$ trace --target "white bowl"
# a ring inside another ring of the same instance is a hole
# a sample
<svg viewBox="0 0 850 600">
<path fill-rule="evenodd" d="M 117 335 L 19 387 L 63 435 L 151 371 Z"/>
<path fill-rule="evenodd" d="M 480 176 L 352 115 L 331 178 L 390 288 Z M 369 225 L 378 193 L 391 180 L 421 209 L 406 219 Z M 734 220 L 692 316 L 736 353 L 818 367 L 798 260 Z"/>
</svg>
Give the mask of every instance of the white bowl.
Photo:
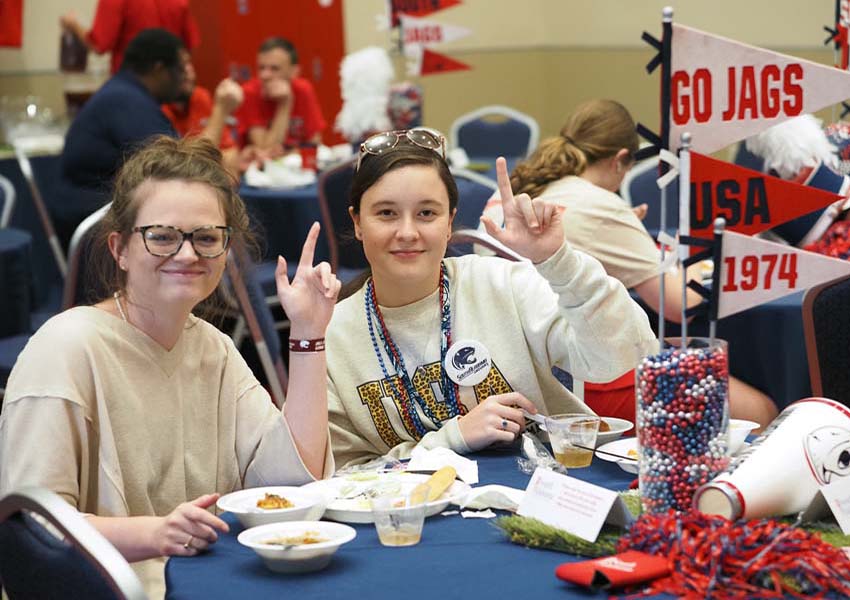
<svg viewBox="0 0 850 600">
<path fill-rule="evenodd" d="M 245 489 L 222 496 L 217 503 L 219 509 L 235 514 L 243 527 L 248 528 L 266 524 L 290 521 L 310 521 L 319 520 L 324 513 L 326 502 L 320 494 L 297 487 L 285 486 L 271 486 Z M 264 509 L 257 507 L 257 501 L 265 497 L 266 493 L 279 495 L 294 503 L 293 507 L 281 509 Z"/>
<path fill-rule="evenodd" d="M 595 454 L 596 458 L 615 463 L 624 471 L 635 474 L 639 473 L 639 463 L 637 459 L 637 439 L 632 437 L 613 441 L 597 447 Z"/>
<path fill-rule="evenodd" d="M 600 446 L 618 439 L 626 432 L 633 428 L 633 423 L 625 419 L 610 417 L 602 417 L 602 420 L 609 425 L 609 431 L 605 432 L 600 431 L 597 436 L 596 448 Z"/>
<path fill-rule="evenodd" d="M 350 526 L 338 523 L 319 521 L 291 521 L 263 525 L 245 530 L 237 536 L 238 542 L 256 552 L 270 570 L 283 573 L 299 573 L 320 570 L 328 565 L 333 555 L 341 545 L 350 541 L 356 537 L 356 531 Z M 277 538 L 298 538 L 306 535 L 326 540 L 318 543 L 289 545 L 285 546 L 267 543 Z"/>
<path fill-rule="evenodd" d="M 729 424 L 729 448 L 730 454 L 736 454 L 742 448 L 746 438 L 752 430 L 758 428 L 759 424 L 753 421 L 737 419 L 730 419 Z"/>
</svg>

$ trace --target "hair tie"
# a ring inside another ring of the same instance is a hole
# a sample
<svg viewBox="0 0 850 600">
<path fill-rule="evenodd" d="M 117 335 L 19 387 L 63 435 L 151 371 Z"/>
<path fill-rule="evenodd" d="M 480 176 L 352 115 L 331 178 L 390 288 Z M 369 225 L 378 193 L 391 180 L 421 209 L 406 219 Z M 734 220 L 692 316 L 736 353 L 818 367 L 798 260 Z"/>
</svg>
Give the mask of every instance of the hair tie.
<svg viewBox="0 0 850 600">
<path fill-rule="evenodd" d="M 561 137 L 568 143 L 574 146 L 578 146 L 574 139 L 570 136 L 566 134 L 561 134 Z"/>
</svg>

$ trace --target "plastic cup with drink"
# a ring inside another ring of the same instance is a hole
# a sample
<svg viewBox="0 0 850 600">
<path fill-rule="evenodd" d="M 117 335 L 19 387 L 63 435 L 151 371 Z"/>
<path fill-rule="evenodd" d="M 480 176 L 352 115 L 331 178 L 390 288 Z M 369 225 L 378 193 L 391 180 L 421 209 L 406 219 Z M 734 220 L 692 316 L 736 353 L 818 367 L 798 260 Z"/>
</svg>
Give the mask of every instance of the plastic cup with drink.
<svg viewBox="0 0 850 600">
<path fill-rule="evenodd" d="M 600 417 L 594 415 L 581 413 L 574 413 L 545 418 L 545 424 L 555 458 L 559 463 L 568 468 L 575 468 L 586 467 L 591 464 L 597 436 L 600 424 Z"/>
</svg>

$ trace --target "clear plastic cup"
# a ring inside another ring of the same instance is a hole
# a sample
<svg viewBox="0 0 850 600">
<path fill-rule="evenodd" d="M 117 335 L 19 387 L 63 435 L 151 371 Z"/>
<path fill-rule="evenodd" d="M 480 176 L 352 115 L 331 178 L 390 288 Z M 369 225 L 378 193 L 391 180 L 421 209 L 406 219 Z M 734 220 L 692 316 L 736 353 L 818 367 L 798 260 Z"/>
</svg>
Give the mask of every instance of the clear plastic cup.
<svg viewBox="0 0 850 600">
<path fill-rule="evenodd" d="M 583 413 L 575 413 L 546 418 L 545 423 L 555 459 L 566 468 L 577 468 L 586 467 L 591 464 L 601 419 L 597 416 Z"/>
<path fill-rule="evenodd" d="M 372 512 L 377 533 L 381 544 L 387 546 L 409 546 L 419 543 L 424 523 L 428 490 L 426 486 L 419 486 L 407 495 L 395 495 L 381 496 L 371 499 Z"/>
</svg>

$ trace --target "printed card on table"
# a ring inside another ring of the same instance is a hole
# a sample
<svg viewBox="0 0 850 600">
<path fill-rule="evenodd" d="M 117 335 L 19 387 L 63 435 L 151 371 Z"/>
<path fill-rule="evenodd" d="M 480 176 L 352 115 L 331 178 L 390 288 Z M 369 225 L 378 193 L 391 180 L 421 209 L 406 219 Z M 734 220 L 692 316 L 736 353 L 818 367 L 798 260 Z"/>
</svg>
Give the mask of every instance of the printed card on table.
<svg viewBox="0 0 850 600">
<path fill-rule="evenodd" d="M 622 500 L 616 492 L 547 469 L 537 468 L 534 473 L 518 510 L 519 515 L 534 518 L 551 526 L 559 528 L 590 542 L 595 542 L 604 523 L 606 522 L 625 527 L 633 521 L 633 517 Z"/>
</svg>

